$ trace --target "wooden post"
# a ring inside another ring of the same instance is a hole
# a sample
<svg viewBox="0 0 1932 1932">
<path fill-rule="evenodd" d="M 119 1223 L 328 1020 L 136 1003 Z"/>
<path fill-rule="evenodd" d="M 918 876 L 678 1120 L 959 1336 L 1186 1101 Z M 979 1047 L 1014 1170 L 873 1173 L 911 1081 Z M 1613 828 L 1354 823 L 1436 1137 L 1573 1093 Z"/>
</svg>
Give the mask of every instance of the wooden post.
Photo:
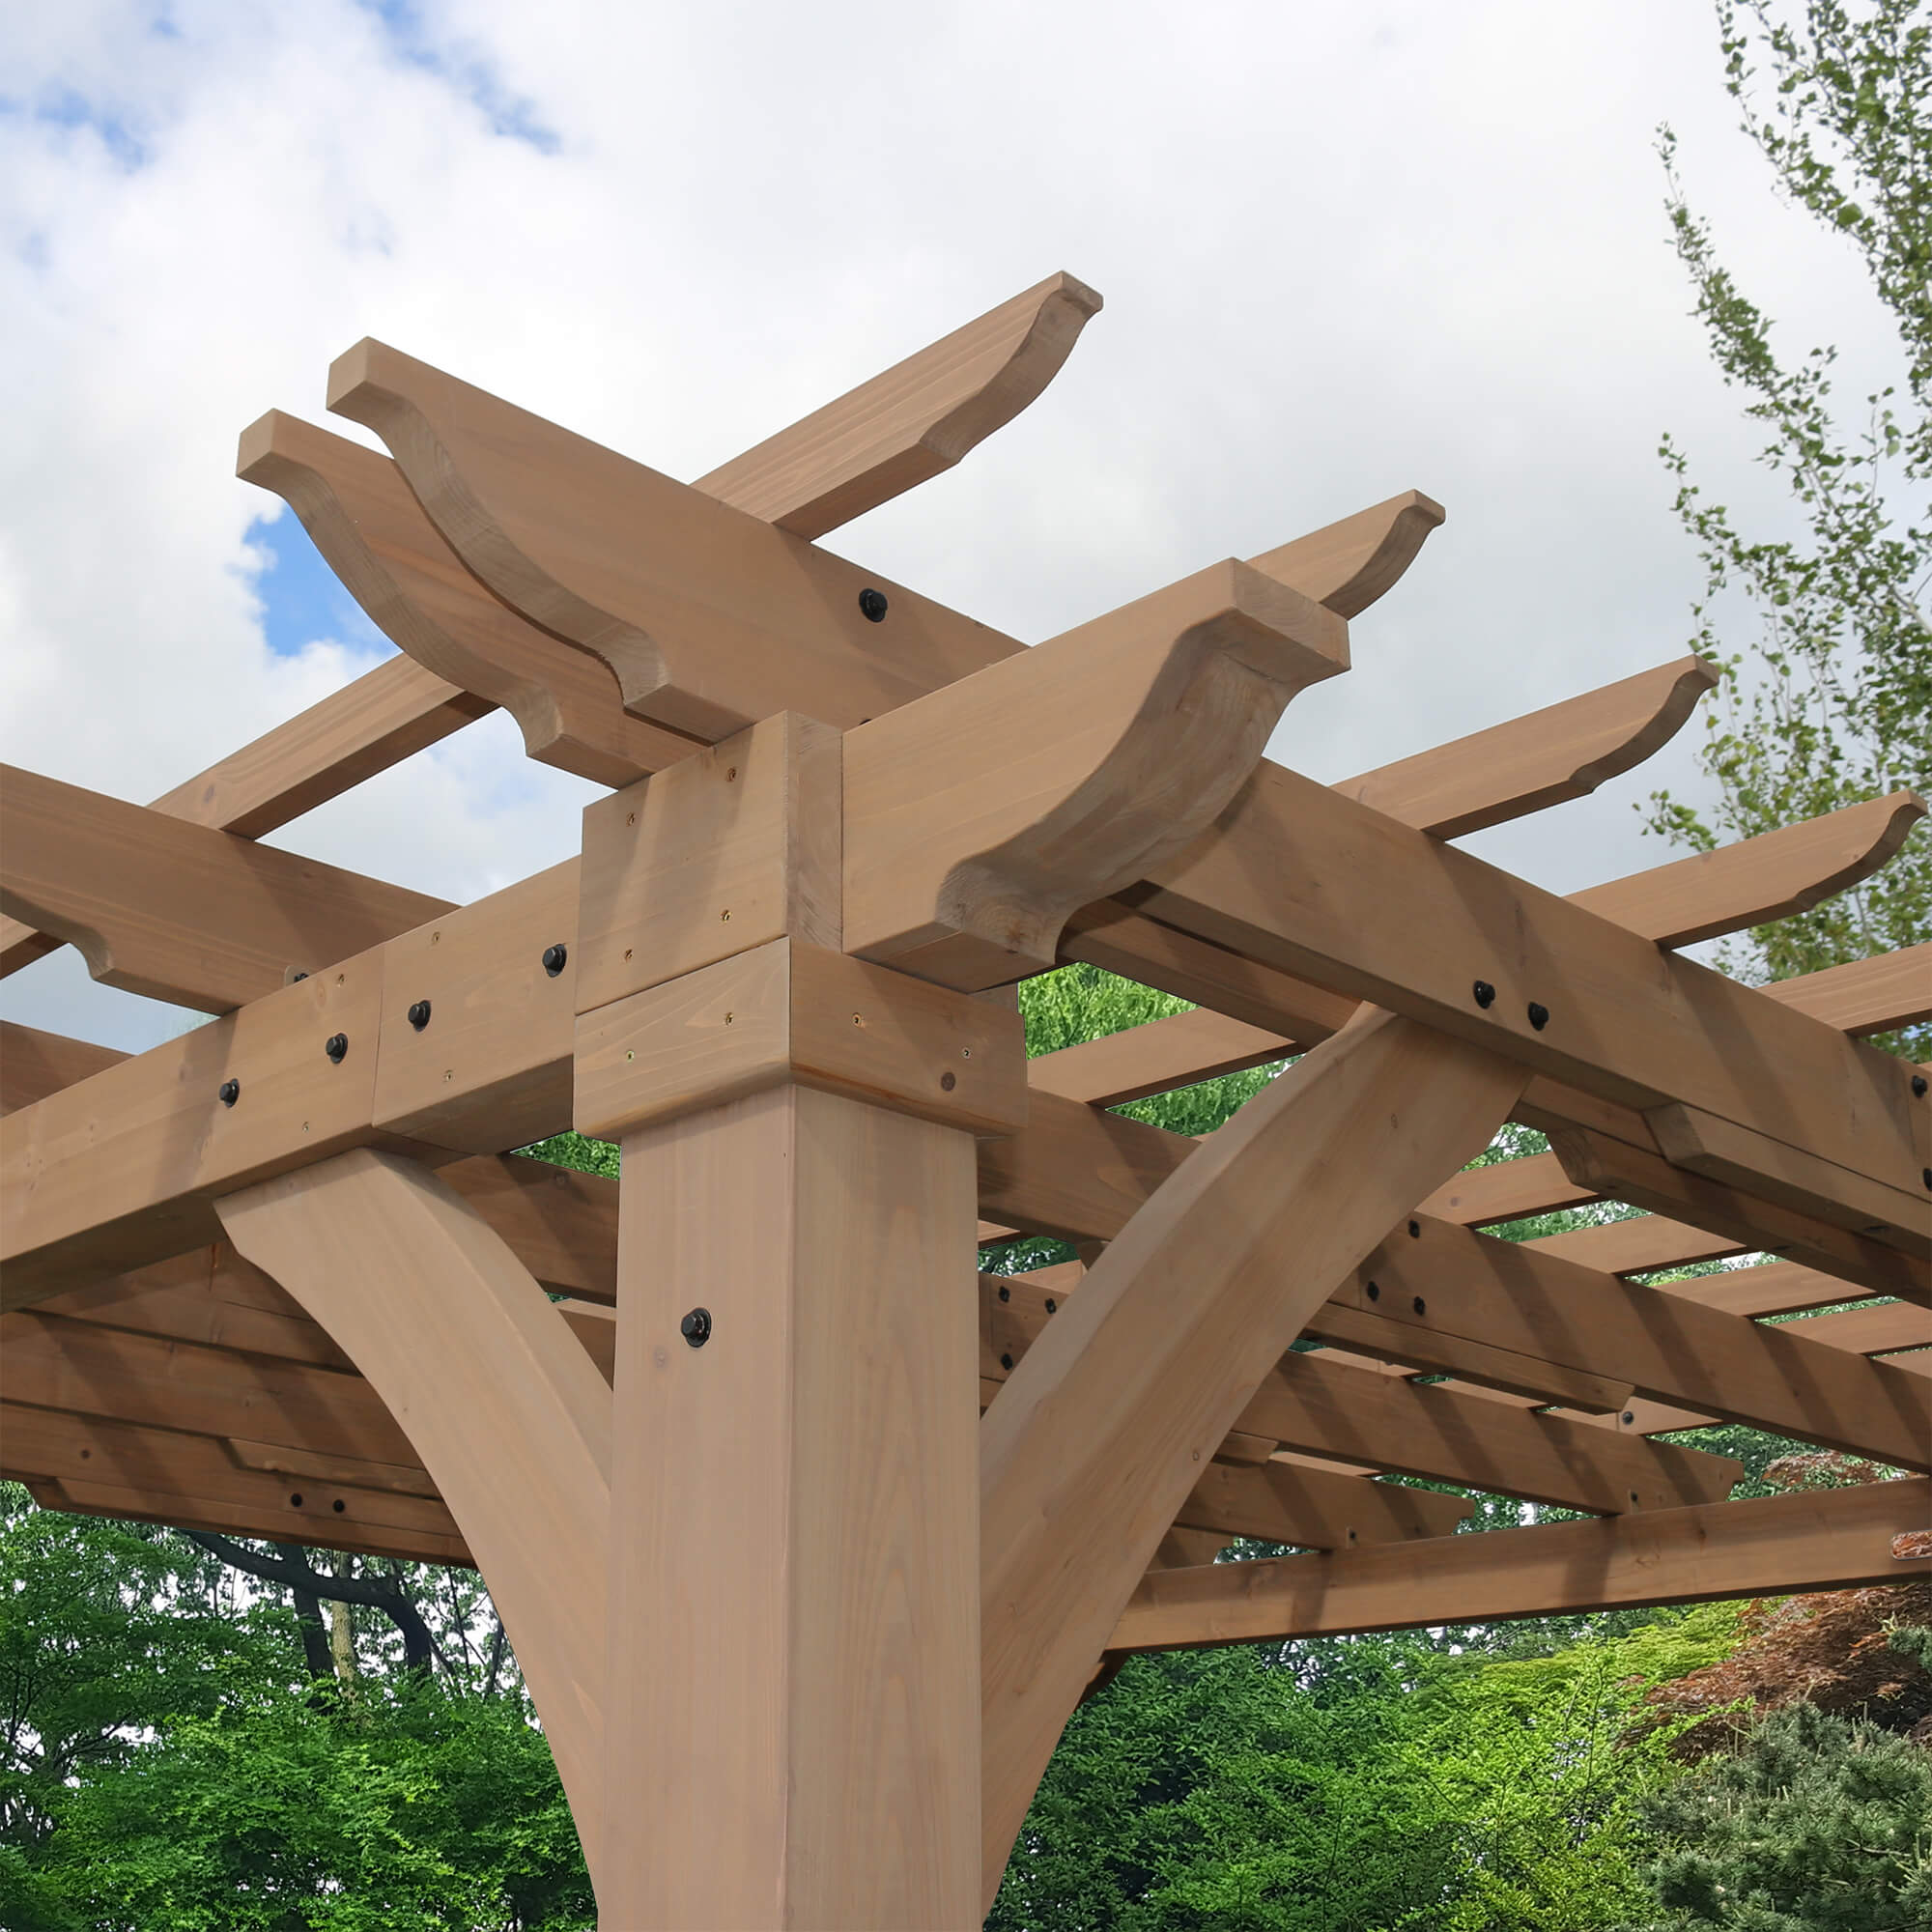
<svg viewBox="0 0 1932 1932">
<path fill-rule="evenodd" d="M 966 1928 L 979 1923 L 980 1759 L 977 1133 L 1010 1131 L 1025 1115 L 1024 1039 L 1017 1012 L 838 952 L 838 741 L 822 726 L 781 716 L 591 808 L 586 814 L 575 1074 L 578 1126 L 621 1141 L 603 1861 L 597 1879 L 603 1923 L 632 1932 L 811 1927 Z"/>
</svg>

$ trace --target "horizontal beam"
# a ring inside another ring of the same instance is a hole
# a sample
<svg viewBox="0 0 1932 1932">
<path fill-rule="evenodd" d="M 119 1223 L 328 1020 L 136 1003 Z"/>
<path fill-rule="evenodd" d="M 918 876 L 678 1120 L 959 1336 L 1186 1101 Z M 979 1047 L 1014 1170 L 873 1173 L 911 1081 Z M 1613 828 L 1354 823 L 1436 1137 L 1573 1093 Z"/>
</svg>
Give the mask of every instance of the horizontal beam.
<svg viewBox="0 0 1932 1932">
<path fill-rule="evenodd" d="M 0 768 L 8 829 L 0 899 L 10 916 L 77 946 L 97 980 L 219 1014 L 281 987 L 295 975 L 312 974 L 447 910 L 447 902 L 13 767 Z"/>
<path fill-rule="evenodd" d="M 1608 1519 L 1496 1531 L 1368 1549 L 1154 1572 L 1142 1580 L 1107 1645 L 1117 1653 L 1505 1619 L 1523 1616 L 1917 1581 L 1932 1577 L 1932 1556 L 1893 1558 L 1892 1539 L 1922 1529 L 1932 1512 L 1932 1483 L 1921 1478 Z"/>
<path fill-rule="evenodd" d="M 1034 401 L 1062 367 L 1085 325 L 1103 305 L 1098 294 L 1065 272 L 1055 274 L 871 379 L 697 480 L 693 487 L 805 539 L 818 537 L 946 469 Z"/>
<path fill-rule="evenodd" d="M 1348 797 L 1444 838 L 1463 836 L 1592 792 L 1605 781 L 1640 763 L 1673 736 L 1719 676 L 1714 666 L 1692 655 L 1343 781 L 1337 788 Z"/>
<path fill-rule="evenodd" d="M 1769 984 L 1761 988 L 1766 996 L 1857 1037 L 1932 1022 L 1932 941 Z"/>
<path fill-rule="evenodd" d="M 10 1114 L 129 1057 L 118 1050 L 20 1025 L 11 1021 L 0 1021 L 0 1115 Z"/>
</svg>

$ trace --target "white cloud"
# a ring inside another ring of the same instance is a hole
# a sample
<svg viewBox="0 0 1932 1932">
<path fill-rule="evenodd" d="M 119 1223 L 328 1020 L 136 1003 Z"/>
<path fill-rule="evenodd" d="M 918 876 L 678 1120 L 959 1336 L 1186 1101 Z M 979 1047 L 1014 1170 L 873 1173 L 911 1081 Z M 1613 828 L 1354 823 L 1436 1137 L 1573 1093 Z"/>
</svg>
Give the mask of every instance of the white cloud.
<svg viewBox="0 0 1932 1932">
<path fill-rule="evenodd" d="M 1355 624 L 1355 669 L 1293 707 L 1276 754 L 1334 778 L 1676 655 L 1697 572 L 1669 517 L 1656 436 L 1679 430 L 1724 492 L 1750 493 L 1749 440 L 1705 356 L 1664 233 L 1651 128 L 1667 116 L 1730 258 L 1798 343 L 1839 339 L 1855 361 L 1882 346 L 1853 264 L 1775 201 L 1723 97 L 1710 21 L 1674 0 L 1325 7 L 1273 4 L 628 7 L 467 0 L 383 13 L 346 3 L 179 5 L 67 5 L 10 9 L 0 30 L 0 238 L 10 435 L 0 469 L 5 756 L 123 796 L 149 798 L 296 710 L 363 662 L 326 638 L 293 660 L 267 651 L 250 526 L 272 502 L 231 477 L 235 433 L 270 405 L 316 416 L 328 360 L 370 332 L 678 474 L 692 474 L 1057 267 L 1094 282 L 1109 301 L 1048 396 L 962 467 L 829 541 L 1026 638 L 1044 636 L 1225 554 L 1248 554 L 1413 483 L 1451 509 L 1408 583 Z M 567 853 L 587 787 L 526 763 L 497 719 L 287 829 L 276 842 L 463 898 Z M 1629 809 L 1649 778 L 1486 838 L 1480 848 L 1558 888 L 1656 862 Z M 166 1013 L 76 981 L 71 962 L 29 968 L 0 994 L 12 1015 L 132 1044 L 168 1030 Z"/>
</svg>

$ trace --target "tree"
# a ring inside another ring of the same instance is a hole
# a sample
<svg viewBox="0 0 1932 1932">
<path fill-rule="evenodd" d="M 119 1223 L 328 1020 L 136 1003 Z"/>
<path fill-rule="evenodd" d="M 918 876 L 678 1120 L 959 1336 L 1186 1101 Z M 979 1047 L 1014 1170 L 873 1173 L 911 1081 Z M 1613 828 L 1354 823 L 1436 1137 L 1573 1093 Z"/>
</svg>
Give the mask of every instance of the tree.
<svg viewBox="0 0 1932 1932">
<path fill-rule="evenodd" d="M 1679 484 L 1675 509 L 1706 565 L 1693 647 L 1722 665 L 1723 679 L 1699 761 L 1719 794 L 1707 816 L 1665 791 L 1652 797 L 1649 827 L 1703 850 L 1932 779 L 1932 25 L 1921 0 L 1877 0 L 1857 10 L 1836 0 L 1807 0 L 1800 25 L 1774 18 L 1770 0 L 1716 0 L 1727 88 L 1784 198 L 1854 248 L 1897 335 L 1902 382 L 1870 392 L 1856 429 L 1840 427 L 1832 395 L 1836 350 L 1817 347 L 1794 363 L 1773 348 L 1773 325 L 1721 264 L 1710 225 L 1693 211 L 1678 174 L 1675 134 L 1660 129 L 1673 240 L 1696 294 L 1696 311 L 1725 384 L 1745 391 L 1747 412 L 1769 436 L 1758 461 L 1789 486 L 1796 532 L 1747 532 L 1691 481 L 1688 452 L 1666 435 L 1661 454 Z M 1932 931 L 1932 843 L 1920 833 L 1875 877 L 1815 911 L 1753 930 L 1734 962 L 1754 978 L 1777 979 L 1924 940 Z M 1725 650 L 1721 631 L 1746 622 L 1756 628 L 1747 647 Z"/>
</svg>

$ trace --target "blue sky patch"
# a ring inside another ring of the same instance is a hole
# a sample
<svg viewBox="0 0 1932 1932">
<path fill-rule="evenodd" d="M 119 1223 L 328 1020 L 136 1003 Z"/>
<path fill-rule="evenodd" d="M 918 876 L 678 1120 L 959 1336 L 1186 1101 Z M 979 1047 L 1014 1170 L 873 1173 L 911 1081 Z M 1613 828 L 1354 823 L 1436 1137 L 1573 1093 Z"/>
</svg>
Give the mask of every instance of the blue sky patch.
<svg viewBox="0 0 1932 1932">
<path fill-rule="evenodd" d="M 394 648 L 374 625 L 321 556 L 294 513 L 285 513 L 272 521 L 261 520 L 250 526 L 246 540 L 270 559 L 254 585 L 264 604 L 264 631 L 270 651 L 279 656 L 295 656 L 317 639 L 336 639 L 352 649 L 386 657 Z"/>
<path fill-rule="evenodd" d="M 446 82 L 482 111 L 494 132 L 501 137 L 519 140 L 549 156 L 561 148 L 560 135 L 542 122 L 530 97 L 514 93 L 503 82 L 493 65 L 460 44 L 434 43 L 419 9 L 410 0 L 356 0 L 356 4 L 382 23 L 398 57 Z"/>
</svg>

